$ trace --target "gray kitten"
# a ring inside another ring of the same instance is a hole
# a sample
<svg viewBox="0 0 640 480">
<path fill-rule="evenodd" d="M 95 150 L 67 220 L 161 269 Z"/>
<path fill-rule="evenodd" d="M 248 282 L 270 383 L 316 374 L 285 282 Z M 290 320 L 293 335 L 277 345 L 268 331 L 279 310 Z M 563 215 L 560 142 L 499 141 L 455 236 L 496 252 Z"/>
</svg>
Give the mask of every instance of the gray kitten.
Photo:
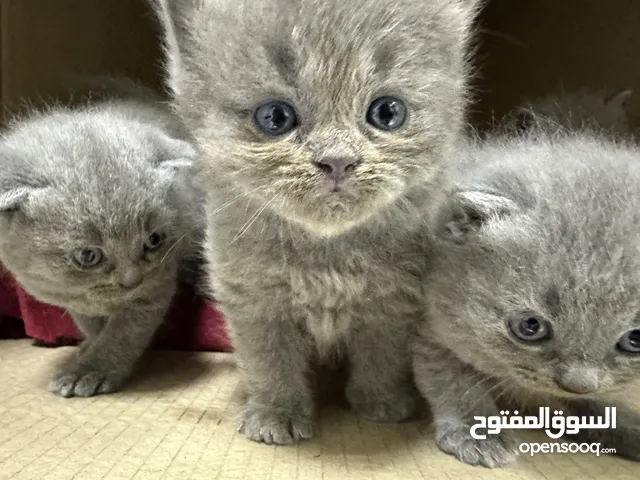
<svg viewBox="0 0 640 480">
<path fill-rule="evenodd" d="M 108 102 L 76 109 L 55 109 L 14 123 L 0 138 L 0 260 L 28 292 L 40 301 L 65 308 L 85 336 L 77 361 L 57 374 L 51 384 L 51 390 L 63 396 L 89 396 L 119 389 L 146 348 L 163 319 L 176 289 L 179 270 L 189 255 L 197 251 L 192 242 L 197 240 L 199 197 L 188 179 L 195 152 L 176 119 L 160 106 L 132 100 Z"/>
<path fill-rule="evenodd" d="M 346 395 L 355 412 L 373 421 L 401 421 L 413 415 L 416 399 L 410 380 L 409 336 L 420 312 L 424 204 L 429 202 L 441 181 L 445 165 L 460 134 L 466 101 L 467 45 L 476 4 L 468 0 L 349 0 L 268 0 L 257 2 L 222 0 L 164 0 L 157 5 L 167 36 L 169 83 L 175 95 L 175 107 L 194 134 L 204 154 L 198 164 L 199 177 L 207 189 L 208 231 L 207 245 L 213 288 L 229 325 L 239 365 L 243 371 L 248 397 L 239 428 L 251 440 L 282 445 L 313 436 L 314 400 L 308 377 L 312 363 L 338 356 L 346 359 L 350 367 Z"/>
<path fill-rule="evenodd" d="M 564 92 L 543 96 L 518 107 L 508 114 L 505 121 L 506 125 L 521 131 L 526 131 L 541 124 L 553 123 L 562 128 L 573 130 L 594 129 L 601 129 L 613 135 L 626 135 L 630 133 L 629 121 L 627 108 L 629 100 L 633 94 L 633 90 L 626 89 L 611 95 L 604 90 L 579 89 L 571 92 Z"/>
<path fill-rule="evenodd" d="M 515 438 L 505 433 L 478 441 L 469 435 L 474 416 L 497 415 L 496 400 L 509 400 L 516 409 L 560 406 L 566 415 L 603 415 L 608 396 L 625 388 L 640 372 L 640 230 L 640 151 L 635 147 L 614 144 L 590 134 L 530 138 L 494 139 L 469 148 L 466 164 L 438 214 L 437 239 L 426 283 L 428 319 L 421 327 L 413 361 L 418 387 L 431 405 L 435 421 L 436 440 L 441 449 L 468 463 L 496 467 L 514 459 Z M 640 461 L 640 415 L 619 408 L 616 430 L 582 430 L 579 441 L 600 442 L 603 448 L 617 448 L 617 454 Z"/>
</svg>

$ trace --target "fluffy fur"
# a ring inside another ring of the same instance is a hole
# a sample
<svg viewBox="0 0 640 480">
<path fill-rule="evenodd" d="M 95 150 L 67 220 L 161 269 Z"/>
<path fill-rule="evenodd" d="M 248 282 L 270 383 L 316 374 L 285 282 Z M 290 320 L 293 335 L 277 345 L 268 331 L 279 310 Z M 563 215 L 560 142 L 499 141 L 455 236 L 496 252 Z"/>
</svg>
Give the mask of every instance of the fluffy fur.
<svg viewBox="0 0 640 480">
<path fill-rule="evenodd" d="M 194 134 L 203 153 L 197 172 L 207 192 L 208 236 L 207 245 L 214 290 L 227 319 L 249 397 L 239 427 L 252 440 L 282 444 L 313 436 L 314 399 L 307 378 L 313 359 L 325 360 L 337 354 L 346 358 L 351 368 L 346 392 L 352 408 L 368 420 L 397 421 L 410 417 L 416 402 L 410 386 L 409 333 L 421 308 L 419 304 L 424 207 L 441 181 L 445 165 L 461 131 L 466 100 L 467 45 L 476 2 L 459 0 L 352 0 L 268 0 L 257 2 L 222 0 L 168 0 L 157 5 L 167 36 L 169 83 L 175 95 L 174 106 Z M 280 137 L 265 137 L 251 121 L 255 106 L 268 99 L 286 100 L 295 107 L 299 123 L 293 131 Z M 365 119 L 370 103 L 380 95 L 392 95 L 405 100 L 409 117 L 402 128 L 392 133 L 374 129 Z M 337 189 L 313 163 L 329 157 L 350 157 L 361 164 Z"/>
<path fill-rule="evenodd" d="M 559 94 L 550 94 L 539 98 L 518 107 L 506 117 L 506 125 L 521 131 L 526 131 L 537 125 L 542 127 L 546 123 L 554 123 L 560 127 L 572 130 L 584 130 L 601 129 L 611 134 L 619 136 L 629 134 L 630 130 L 627 105 L 634 92 L 629 89 L 623 90 L 611 95 L 603 90 L 580 89 L 572 92 L 563 92 Z"/>
<path fill-rule="evenodd" d="M 176 288 L 179 270 L 197 250 L 200 198 L 190 182 L 190 169 L 196 152 L 175 117 L 159 106 L 132 100 L 108 102 L 76 109 L 55 109 L 14 123 L 0 138 L 0 260 L 28 292 L 40 301 L 65 308 L 85 336 L 77 361 L 56 375 L 50 387 L 62 396 L 87 396 L 114 391 L 121 387 L 162 321 Z M 102 263 L 85 269 L 74 261 L 74 251 L 87 248 L 100 249 L 104 256 Z M 149 237 L 156 232 L 162 240 L 149 247 Z"/>
<path fill-rule="evenodd" d="M 466 463 L 494 467 L 513 461 L 516 443 L 508 433 L 477 441 L 469 435 L 476 415 L 497 415 L 496 400 L 506 401 L 509 408 L 520 410 L 538 406 L 561 407 L 567 415 L 601 415 L 611 393 L 621 391 L 639 376 L 640 356 L 620 352 L 615 347 L 625 333 L 640 328 L 640 249 L 640 151 L 636 147 L 614 144 L 589 133 L 529 138 L 495 139 L 470 147 L 456 182 L 438 212 L 437 240 L 426 282 L 428 319 L 420 328 L 413 363 L 418 387 L 432 406 L 438 446 Z M 601 443 L 604 448 L 616 448 L 619 455 L 640 460 L 640 417 L 619 407 L 616 430 L 583 430 L 577 440 Z M 551 339 L 537 344 L 522 344 L 510 331 L 508 321 L 534 315 L 551 323 Z"/>
</svg>

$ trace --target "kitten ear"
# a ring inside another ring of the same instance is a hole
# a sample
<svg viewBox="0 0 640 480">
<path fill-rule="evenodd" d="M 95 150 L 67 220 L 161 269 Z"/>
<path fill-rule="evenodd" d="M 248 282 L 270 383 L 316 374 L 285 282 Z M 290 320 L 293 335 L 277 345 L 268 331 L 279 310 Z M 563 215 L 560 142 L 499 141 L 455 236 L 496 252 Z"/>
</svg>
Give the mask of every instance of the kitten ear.
<svg viewBox="0 0 640 480">
<path fill-rule="evenodd" d="M 464 242 L 468 236 L 478 231 L 484 224 L 492 219 L 513 214 L 519 210 L 518 204 L 513 200 L 502 195 L 479 190 L 462 190 L 451 193 L 437 220 L 437 236 L 442 239 L 457 242 Z"/>
<path fill-rule="evenodd" d="M 630 99 L 633 94 L 633 89 L 626 89 L 617 93 L 605 100 L 605 104 L 609 107 L 620 109 L 625 109 Z"/>
<path fill-rule="evenodd" d="M 169 88 L 174 96 L 179 95 L 182 72 L 182 60 L 184 52 L 184 45 L 188 38 L 190 29 L 189 27 L 190 19 L 203 0 L 148 0 L 160 24 L 162 32 L 167 77 L 166 81 Z"/>
<path fill-rule="evenodd" d="M 178 170 L 191 167 L 197 156 L 197 150 L 191 143 L 185 140 L 168 137 L 163 138 L 162 153 L 159 159 L 158 166 L 163 169 Z"/>
<path fill-rule="evenodd" d="M 39 189 L 35 186 L 33 176 L 25 172 L 25 164 L 17 153 L 10 149 L 4 146 L 0 146 L 0 213 L 15 210 L 21 207 L 32 193 Z"/>
<path fill-rule="evenodd" d="M 5 212 L 18 209 L 33 191 L 33 188 L 16 185 L 9 185 L 4 182 L 0 182 L 0 212 Z"/>
<path fill-rule="evenodd" d="M 514 123 L 517 131 L 521 132 L 525 132 L 529 130 L 536 124 L 535 117 L 531 109 L 524 107 L 520 107 L 522 108 L 518 108 L 514 115 Z"/>
</svg>

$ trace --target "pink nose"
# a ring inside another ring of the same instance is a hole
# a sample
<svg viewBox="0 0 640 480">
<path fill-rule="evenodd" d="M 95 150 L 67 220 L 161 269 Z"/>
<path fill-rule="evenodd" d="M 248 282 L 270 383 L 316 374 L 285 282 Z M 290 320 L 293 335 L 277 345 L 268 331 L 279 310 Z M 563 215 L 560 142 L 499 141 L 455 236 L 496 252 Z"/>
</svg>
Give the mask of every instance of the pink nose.
<svg viewBox="0 0 640 480">
<path fill-rule="evenodd" d="M 123 287 L 128 288 L 132 288 L 138 286 L 142 281 L 142 273 L 140 269 L 136 267 L 131 267 L 124 272 L 120 278 L 119 284 Z"/>
<path fill-rule="evenodd" d="M 342 180 L 362 163 L 360 159 L 353 157 L 325 157 L 312 162 L 316 167 L 327 175 L 331 180 L 338 181 Z"/>
</svg>

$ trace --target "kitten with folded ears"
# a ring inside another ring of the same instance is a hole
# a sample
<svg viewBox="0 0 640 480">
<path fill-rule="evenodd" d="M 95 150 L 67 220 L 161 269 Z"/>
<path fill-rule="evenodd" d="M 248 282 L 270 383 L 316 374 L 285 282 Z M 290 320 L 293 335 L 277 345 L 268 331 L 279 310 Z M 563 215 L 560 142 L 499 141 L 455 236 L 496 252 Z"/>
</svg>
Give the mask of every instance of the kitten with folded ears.
<svg viewBox="0 0 640 480">
<path fill-rule="evenodd" d="M 477 2 L 469 0 L 322 0 L 242 2 L 223 0 L 158 0 L 155 5 L 166 32 L 168 82 L 174 94 L 174 107 L 193 133 L 203 153 L 197 164 L 198 177 L 207 192 L 208 253 L 213 289 L 228 323 L 237 359 L 244 376 L 248 398 L 238 427 L 249 439 L 282 445 L 313 436 L 314 398 L 307 378 L 312 363 L 338 356 L 346 360 L 350 369 L 345 393 L 353 410 L 372 421 L 402 421 L 412 416 L 417 398 L 412 387 L 408 341 L 422 308 L 420 300 L 424 241 L 424 206 L 438 189 L 451 153 L 462 132 L 468 71 L 467 48 Z"/>
<path fill-rule="evenodd" d="M 466 463 L 497 467 L 515 459 L 517 441 L 509 431 L 477 441 L 469 433 L 475 417 L 498 415 L 498 400 L 511 411 L 546 406 L 563 410 L 566 415 L 604 415 L 604 407 L 640 376 L 640 236 L 640 151 L 637 147 L 613 143 L 593 133 L 548 135 L 516 138 L 497 137 L 469 147 L 458 175 L 437 213 L 436 239 L 425 284 L 427 314 L 414 347 L 414 367 L 417 386 L 432 407 L 438 447 Z M 615 448 L 619 455 L 640 461 L 640 414 L 619 406 L 616 430 L 581 430 L 576 440 L 601 443 L 603 448 Z"/>
<path fill-rule="evenodd" d="M 161 324 L 176 289 L 180 270 L 198 251 L 201 197 L 192 184 L 190 170 L 196 151 L 181 125 L 167 109 L 159 104 L 131 99 L 107 101 L 75 108 L 55 108 L 15 122 L 0 136 L 0 261 L 26 290 L 40 301 L 65 308 L 85 337 L 77 359 L 57 374 L 51 384 L 52 391 L 63 396 L 89 396 L 118 390 L 129 377 L 135 365 Z"/>
<path fill-rule="evenodd" d="M 612 95 L 603 90 L 580 89 L 575 91 L 547 95 L 526 103 L 516 108 L 506 116 L 502 126 L 523 132 L 539 127 L 545 130 L 551 125 L 561 128 L 572 130 L 586 130 L 600 129 L 613 135 L 628 135 L 630 131 L 628 105 L 630 99 L 633 94 L 633 90 L 627 89 L 619 91 Z"/>
</svg>

